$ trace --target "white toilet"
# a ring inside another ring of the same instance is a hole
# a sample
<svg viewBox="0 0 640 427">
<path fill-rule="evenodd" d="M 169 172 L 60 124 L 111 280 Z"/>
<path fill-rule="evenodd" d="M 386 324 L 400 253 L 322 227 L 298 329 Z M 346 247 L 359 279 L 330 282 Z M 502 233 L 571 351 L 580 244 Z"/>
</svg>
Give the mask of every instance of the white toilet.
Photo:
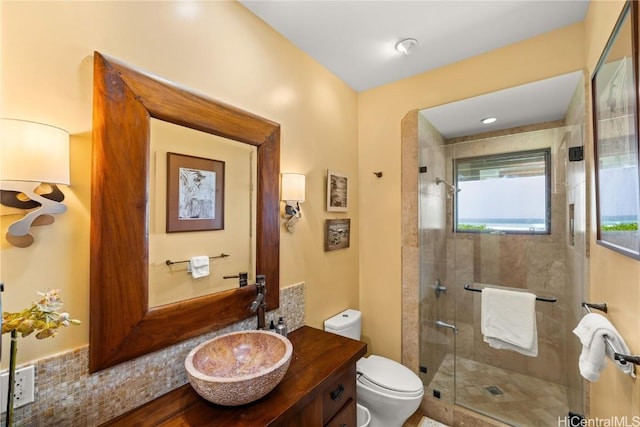
<svg viewBox="0 0 640 427">
<path fill-rule="evenodd" d="M 418 376 L 406 367 L 392 360 L 378 356 L 373 355 L 359 359 L 356 365 L 356 382 L 357 402 L 368 409 L 371 415 L 370 427 L 401 427 L 406 420 L 418 409 L 424 393 L 424 387 Z M 359 340 L 361 333 L 361 315 L 360 311 L 348 309 L 324 321 L 324 329 L 329 332 Z"/>
</svg>

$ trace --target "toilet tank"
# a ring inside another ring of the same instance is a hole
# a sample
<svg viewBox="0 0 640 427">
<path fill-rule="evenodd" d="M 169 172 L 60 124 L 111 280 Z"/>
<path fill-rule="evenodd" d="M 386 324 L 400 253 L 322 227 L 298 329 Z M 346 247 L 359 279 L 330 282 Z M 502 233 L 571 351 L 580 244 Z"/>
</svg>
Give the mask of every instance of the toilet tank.
<svg viewBox="0 0 640 427">
<path fill-rule="evenodd" d="M 324 321 L 324 327 L 325 331 L 333 333 L 360 341 L 361 333 L 361 312 L 357 310 L 348 309 Z"/>
</svg>

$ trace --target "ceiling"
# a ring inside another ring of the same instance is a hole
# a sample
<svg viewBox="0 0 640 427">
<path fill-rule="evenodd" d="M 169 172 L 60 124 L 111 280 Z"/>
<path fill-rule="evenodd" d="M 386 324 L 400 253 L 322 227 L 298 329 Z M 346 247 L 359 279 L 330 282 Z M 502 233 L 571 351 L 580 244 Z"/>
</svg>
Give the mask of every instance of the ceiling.
<svg viewBox="0 0 640 427">
<path fill-rule="evenodd" d="M 396 81 L 499 48 L 559 28 L 584 20 L 589 4 L 589 0 L 504 0 L 494 1 L 472 0 L 416 0 L 412 1 L 318 0 L 238 0 L 242 4 L 299 48 L 304 51 L 358 92 Z M 542 117 L 554 120 L 562 118 L 580 76 L 552 79 L 518 88 L 515 94 L 526 98 L 517 104 L 509 90 L 436 108 L 446 110 L 433 116 L 444 119 L 430 119 L 446 138 L 477 133 L 476 125 L 481 118 L 500 113 L 494 107 L 507 97 L 510 101 L 506 111 L 511 113 L 509 118 L 500 118 L 494 125 L 482 128 L 482 132 L 533 123 L 532 118 Z M 417 39 L 418 45 L 408 56 L 395 50 L 396 42 L 408 37 Z M 563 110 L 560 117 L 550 117 L 550 103 Z M 468 123 L 461 127 L 446 118 L 456 117 L 457 124 Z M 541 94 L 553 95 L 551 100 Z"/>
<path fill-rule="evenodd" d="M 582 70 L 571 73 L 463 100 L 426 109 L 421 111 L 422 115 L 430 121 L 446 139 L 459 137 L 553 121 L 564 119 L 571 100 L 582 75 Z M 486 125 L 480 121 L 487 117 L 495 117 L 499 119 L 494 123 Z"/>
</svg>

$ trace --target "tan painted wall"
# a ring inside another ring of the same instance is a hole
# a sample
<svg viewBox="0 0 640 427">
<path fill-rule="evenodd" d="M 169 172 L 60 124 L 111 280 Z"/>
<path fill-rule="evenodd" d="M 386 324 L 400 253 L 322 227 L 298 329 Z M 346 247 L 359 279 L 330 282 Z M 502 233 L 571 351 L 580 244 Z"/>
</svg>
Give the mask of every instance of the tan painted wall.
<svg viewBox="0 0 640 427">
<path fill-rule="evenodd" d="M 640 354 L 640 261 L 629 258 L 596 244 L 595 204 L 593 154 L 591 154 L 591 206 L 590 210 L 592 217 L 590 235 L 590 299 L 595 302 L 607 302 L 609 309 L 608 317 L 625 339 L 627 344 L 635 354 Z M 640 417 L 640 381 L 623 375 L 610 365 L 602 374 L 598 382 L 591 384 L 590 391 L 590 417 L 608 418 L 618 416 Z M 585 23 L 587 37 L 586 52 L 588 74 L 592 74 L 624 5 L 623 1 L 597 1 L 591 3 Z M 593 138 L 592 122 L 589 120 L 589 141 Z M 639 418 L 629 418 L 628 422 L 638 422 Z"/>
<path fill-rule="evenodd" d="M 363 313 L 363 335 L 370 344 L 369 351 L 399 360 L 401 352 L 401 262 L 400 145 L 400 121 L 410 110 L 438 105 L 581 69 L 584 65 L 584 52 L 579 47 L 583 45 L 584 28 L 580 23 L 565 28 L 401 81 L 359 93 L 360 195 L 360 306 Z M 378 180 L 371 172 L 378 170 L 384 171 L 384 177 Z"/>
<path fill-rule="evenodd" d="M 2 116 L 39 121 L 64 128 L 71 132 L 71 185 L 64 189 L 68 211 L 57 216 L 55 224 L 33 230 L 36 242 L 27 249 L 13 248 L 2 238 L 0 245 L 0 274 L 7 287 L 2 297 L 5 311 L 19 311 L 37 298 L 36 291 L 60 287 L 66 310 L 85 323 L 81 326 L 61 331 L 55 339 L 38 341 L 32 336 L 19 341 L 18 363 L 23 363 L 88 343 L 90 170 L 92 114 L 92 53 L 96 50 L 201 93 L 280 123 L 282 138 L 281 171 L 306 173 L 306 202 L 302 205 L 303 215 L 293 234 L 281 229 L 281 286 L 306 281 L 307 323 L 321 328 L 323 319 L 347 307 L 358 307 L 358 197 L 353 197 L 347 214 L 333 215 L 325 211 L 326 168 L 349 174 L 352 196 L 358 194 L 357 97 L 355 92 L 236 2 L 0 2 L 1 69 L 0 86 Z M 324 219 L 337 217 L 352 217 L 351 248 L 324 253 Z M 2 364 L 8 364 L 8 341 L 4 337 Z M 4 236 L 10 220 L 3 215 L 0 233 Z"/>
</svg>

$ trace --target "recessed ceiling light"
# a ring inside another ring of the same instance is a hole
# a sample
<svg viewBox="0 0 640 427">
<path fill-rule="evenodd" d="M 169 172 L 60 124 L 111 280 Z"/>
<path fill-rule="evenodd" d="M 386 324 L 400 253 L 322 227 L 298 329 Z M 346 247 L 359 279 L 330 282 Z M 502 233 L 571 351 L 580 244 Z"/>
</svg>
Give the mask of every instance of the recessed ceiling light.
<svg viewBox="0 0 640 427">
<path fill-rule="evenodd" d="M 418 45 L 418 41 L 416 39 L 412 38 L 407 38 L 398 42 L 395 47 L 397 51 L 398 51 L 405 54 L 405 55 L 409 55 L 412 50 Z"/>
<path fill-rule="evenodd" d="M 488 117 L 481 120 L 481 123 L 486 124 L 490 124 L 496 122 L 497 118 L 495 117 Z"/>
</svg>

